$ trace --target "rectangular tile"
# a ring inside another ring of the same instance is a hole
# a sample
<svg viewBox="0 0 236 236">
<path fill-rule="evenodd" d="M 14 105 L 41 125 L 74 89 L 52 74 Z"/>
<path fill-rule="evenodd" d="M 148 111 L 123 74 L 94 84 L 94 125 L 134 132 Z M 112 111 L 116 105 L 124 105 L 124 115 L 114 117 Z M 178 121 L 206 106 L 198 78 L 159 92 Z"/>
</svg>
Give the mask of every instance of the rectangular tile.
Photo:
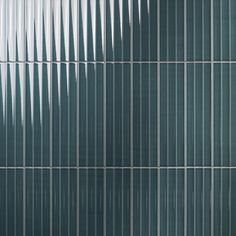
<svg viewBox="0 0 236 236">
<path fill-rule="evenodd" d="M 211 105 L 211 83 L 215 81 L 215 80 L 211 82 L 211 69 L 210 64 L 188 64 L 187 69 L 187 153 L 188 165 L 195 165 L 200 166 L 211 165 Z"/>
<path fill-rule="evenodd" d="M 160 165 L 163 166 L 184 166 L 184 65 L 171 63 L 172 64 L 161 64 L 160 67 L 160 151 Z"/>
<path fill-rule="evenodd" d="M 133 105 L 132 107 L 133 113 L 133 162 L 134 166 L 157 166 L 157 68 L 156 64 L 148 64 L 142 63 L 140 64 L 133 64 L 133 84 L 132 82 Z"/>
<path fill-rule="evenodd" d="M 207 1 L 202 0 L 198 1 L 192 0 L 187 0 L 186 3 L 186 23 L 187 27 L 186 36 L 186 42 L 185 42 L 187 50 L 187 60 L 195 60 L 199 61 L 204 60 L 208 61 L 211 57 L 211 0 L 205 0 Z M 219 27 L 216 23 L 214 27 Z"/>
<path fill-rule="evenodd" d="M 184 0 L 178 1 L 160 0 L 160 27 L 159 31 L 160 37 L 160 60 L 167 61 L 176 61 L 174 60 L 183 61 L 184 59 L 184 19 Z"/>
<path fill-rule="evenodd" d="M 186 187 L 184 184 L 184 170 L 161 170 L 160 173 L 160 188 L 159 186 L 160 191 L 158 194 L 159 202 L 160 200 L 159 211 L 160 223 L 159 227 L 160 235 L 172 235 L 176 233 L 182 235 L 184 231 L 184 209 L 185 205 L 184 198 L 184 188 Z"/>
<path fill-rule="evenodd" d="M 79 174 L 79 185 L 76 186 L 79 187 L 79 226 L 77 223 L 77 227 L 80 226 L 78 231 L 80 235 L 91 235 L 95 234 L 99 235 L 103 235 L 104 231 L 104 217 L 105 212 L 104 201 L 104 175 L 103 171 L 99 170 L 81 170 Z"/>
<path fill-rule="evenodd" d="M 104 75 L 105 73 L 104 64 L 96 64 L 91 63 L 87 64 L 80 64 L 78 69 L 79 69 L 78 91 L 79 115 L 79 166 L 102 166 L 104 157 L 104 111 L 105 81 Z"/>
<path fill-rule="evenodd" d="M 130 110 L 130 104 L 131 96 L 130 92 L 131 86 L 131 77 L 130 79 L 131 68 L 130 64 L 110 64 L 110 63 L 106 65 L 106 102 L 105 106 L 106 118 L 106 166 L 130 166 L 130 133 L 131 125 L 130 121 L 131 117 Z"/>
<path fill-rule="evenodd" d="M 131 201 L 132 205 L 133 225 L 133 231 L 135 235 L 142 234 L 157 235 L 157 217 L 160 217 L 160 215 L 157 215 L 157 172 L 154 170 L 135 170 L 133 173 L 133 189 L 130 191 L 133 191 Z"/>
<path fill-rule="evenodd" d="M 153 0 L 148 1 L 146 0 L 145 1 L 133 0 L 132 3 L 132 15 L 133 13 L 132 22 L 132 32 L 133 36 L 132 47 L 133 61 L 152 61 L 157 60 L 157 33 L 158 27 L 157 29 L 158 14 L 157 1 Z"/>
<path fill-rule="evenodd" d="M 131 10 L 132 1 L 128 0 L 121 0 L 117 1 L 111 0 L 106 0 L 106 19 L 105 23 L 106 31 L 105 35 L 106 45 L 105 44 L 106 50 L 106 61 L 124 61 L 132 59 L 130 53 L 131 47 L 131 36 L 132 8 Z"/>
</svg>

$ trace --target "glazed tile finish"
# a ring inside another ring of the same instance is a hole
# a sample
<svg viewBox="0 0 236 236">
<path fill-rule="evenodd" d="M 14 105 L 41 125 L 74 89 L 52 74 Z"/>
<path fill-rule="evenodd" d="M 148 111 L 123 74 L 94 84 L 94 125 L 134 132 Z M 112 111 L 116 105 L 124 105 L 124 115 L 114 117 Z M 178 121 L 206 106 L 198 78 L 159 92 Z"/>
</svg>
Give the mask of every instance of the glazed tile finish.
<svg viewBox="0 0 236 236">
<path fill-rule="evenodd" d="M 236 4 L 231 0 L 76 0 L 0 0 L 0 197 L 0 235 L 44 236 L 85 235 L 105 236 L 112 235 L 184 236 L 193 235 L 236 235 L 236 229 L 233 223 L 236 210 L 235 174 L 236 162 L 235 156 L 236 128 L 235 91 L 236 86 L 235 15 Z"/>
</svg>

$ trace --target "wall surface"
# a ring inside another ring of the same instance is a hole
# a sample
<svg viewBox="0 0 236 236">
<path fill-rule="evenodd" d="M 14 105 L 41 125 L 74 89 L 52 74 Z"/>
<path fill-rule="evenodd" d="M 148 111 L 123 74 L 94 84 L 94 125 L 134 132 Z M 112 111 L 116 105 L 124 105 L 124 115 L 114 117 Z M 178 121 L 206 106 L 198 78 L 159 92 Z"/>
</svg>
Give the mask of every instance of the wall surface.
<svg viewBox="0 0 236 236">
<path fill-rule="evenodd" d="M 236 1 L 232 0 L 0 0 L 0 236 L 193 236 L 236 236 L 235 217 L 236 213 Z"/>
</svg>

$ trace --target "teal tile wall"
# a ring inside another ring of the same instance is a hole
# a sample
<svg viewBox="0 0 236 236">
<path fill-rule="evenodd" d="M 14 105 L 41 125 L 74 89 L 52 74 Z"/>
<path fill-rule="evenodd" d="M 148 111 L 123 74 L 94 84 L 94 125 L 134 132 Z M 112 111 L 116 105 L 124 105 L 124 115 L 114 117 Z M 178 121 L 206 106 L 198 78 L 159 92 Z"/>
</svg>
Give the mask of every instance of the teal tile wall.
<svg viewBox="0 0 236 236">
<path fill-rule="evenodd" d="M 232 0 L 0 0 L 0 235 L 7 236 L 146 236 L 187 236 L 192 235 L 215 236 L 236 235 L 234 221 L 236 214 L 236 112 L 235 104 L 236 74 L 236 3 Z"/>
</svg>

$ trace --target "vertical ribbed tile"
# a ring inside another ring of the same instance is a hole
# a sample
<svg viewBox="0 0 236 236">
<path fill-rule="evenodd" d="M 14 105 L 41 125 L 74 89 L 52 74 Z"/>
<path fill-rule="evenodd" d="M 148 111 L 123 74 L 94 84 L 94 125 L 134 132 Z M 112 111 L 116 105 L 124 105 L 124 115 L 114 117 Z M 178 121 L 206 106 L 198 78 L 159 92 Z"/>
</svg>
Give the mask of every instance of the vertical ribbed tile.
<svg viewBox="0 0 236 236">
<path fill-rule="evenodd" d="M 25 40 L 26 42 L 25 24 L 25 0 L 19 0 L 21 1 L 16 1 L 16 7 L 17 9 L 15 15 L 16 13 L 16 61 L 23 61 L 26 59 L 26 55 L 25 48 L 26 50 L 26 45 Z M 42 14 L 42 10 L 39 14 L 40 15 Z M 40 16 L 39 17 L 40 19 Z"/>
<path fill-rule="evenodd" d="M 6 1 L 6 19 L 5 17 L 6 26 L 7 46 L 7 60 L 10 61 L 16 61 L 16 1 L 14 0 L 9 0 L 11 1 Z"/>
<path fill-rule="evenodd" d="M 226 1 L 216 0 L 213 5 L 214 11 L 214 60 L 229 60 L 229 32 L 230 28 L 229 25 L 229 1 Z"/>
<path fill-rule="evenodd" d="M 65 60 L 65 47 L 64 42 L 65 44 L 64 35 L 64 30 L 63 26 L 64 26 L 62 18 L 62 5 L 61 0 L 57 1 L 51 1 L 51 28 L 52 42 L 50 50 L 51 50 L 52 56 L 52 60 L 55 61 Z"/>
<path fill-rule="evenodd" d="M 25 182 L 26 186 L 26 211 L 26 217 L 25 221 L 26 235 L 34 235 L 34 230 L 35 232 L 34 226 L 35 228 L 34 216 L 35 218 L 34 209 L 34 202 L 35 196 L 34 187 L 34 170 L 28 170 L 30 171 L 26 171 L 26 178 Z"/>
<path fill-rule="evenodd" d="M 183 189 L 184 185 L 184 172 L 181 170 L 161 170 L 160 176 L 161 180 L 161 184 L 160 189 L 161 193 L 161 197 L 160 202 L 161 200 L 160 217 L 160 235 L 172 235 L 176 234 L 179 235 L 183 235 L 184 225 L 183 217 L 184 211 L 184 203 L 183 201 L 184 193 Z"/>
<path fill-rule="evenodd" d="M 183 166 L 184 160 L 184 100 L 184 70 L 183 64 L 176 64 L 161 64 L 160 67 L 160 165 L 165 166 Z"/>
<path fill-rule="evenodd" d="M 61 132 L 60 125 L 60 110 L 59 112 L 60 106 L 60 102 L 59 104 L 60 98 L 60 70 L 61 64 L 52 63 L 52 74 L 51 87 L 52 85 L 51 92 L 52 92 L 51 97 L 52 97 L 51 104 L 51 111 L 52 113 L 51 118 L 52 120 L 51 125 L 51 129 L 52 135 L 51 133 L 52 139 L 51 147 L 52 155 L 52 162 L 53 166 L 59 166 L 61 158 L 60 151 L 61 144 L 60 143 Z"/>
<path fill-rule="evenodd" d="M 215 212 L 214 219 L 214 235 L 225 235 L 229 234 L 229 213 L 228 215 L 230 205 L 229 202 L 229 193 L 230 195 L 229 188 L 229 170 L 215 170 L 214 173 L 215 182 L 214 193 L 214 214 Z"/>
<path fill-rule="evenodd" d="M 34 2 L 34 10 L 35 14 L 34 19 L 34 28 L 35 46 L 34 44 L 35 50 L 35 60 L 40 61 L 44 60 L 43 59 L 43 0 L 39 0 Z"/>
<path fill-rule="evenodd" d="M 184 10 L 183 12 L 184 6 L 184 0 L 178 1 L 165 0 L 161 0 L 160 3 L 161 12 L 160 13 L 160 60 L 166 61 L 168 60 L 173 61 L 178 60 L 182 61 L 184 58 Z"/>
<path fill-rule="evenodd" d="M 2 210 L 1 209 L 0 219 L 0 223 L 2 227 L 1 226 L 0 231 L 2 235 L 6 235 L 7 230 L 6 227 L 7 222 L 6 218 L 7 208 L 7 182 L 6 180 L 7 170 L 0 170 L 0 187 L 1 185 L 0 192 L 0 196 L 1 200 L 0 202 L 0 206 Z"/>
<path fill-rule="evenodd" d="M 84 61 L 93 61 L 97 60 L 101 61 L 104 57 L 105 44 L 104 31 L 105 24 L 104 20 L 105 14 L 105 0 L 97 1 L 99 0 L 82 0 L 78 2 L 78 7 L 79 11 L 78 15 L 79 29 L 78 36 L 79 46 L 78 44 L 79 50 L 79 60 Z"/>
<path fill-rule="evenodd" d="M 78 81 L 77 78 L 77 64 L 71 63 L 53 63 L 52 79 L 53 104 L 52 102 L 53 124 L 53 164 L 57 166 L 65 166 L 76 165 L 76 132 L 74 132 L 74 128 L 77 127 L 76 120 L 76 113 L 73 111 L 76 110 L 76 86 Z"/>
<path fill-rule="evenodd" d="M 231 118 L 230 128 L 231 132 L 230 133 L 230 137 L 231 143 L 230 141 L 231 153 L 231 165 L 234 166 L 236 165 L 236 156 L 235 158 L 236 150 L 236 144 L 235 146 L 236 140 L 236 132 L 233 132 L 234 129 L 235 131 L 236 125 L 235 127 L 236 121 L 236 109 L 234 105 L 233 106 L 233 101 L 235 101 L 236 97 L 235 98 L 236 94 L 235 95 L 234 90 L 236 87 L 236 81 L 235 77 L 236 73 L 236 66 L 235 64 L 231 64 L 230 71 L 231 72 L 230 83 L 231 87 L 230 92 L 231 97 L 230 98 L 230 120 Z"/>
<path fill-rule="evenodd" d="M 236 214 L 236 206 L 235 201 L 232 200 L 236 198 L 236 188 L 234 187 L 236 183 L 236 172 L 233 170 L 232 169 L 230 175 L 231 180 L 230 193 L 231 196 L 230 197 L 231 200 L 229 204 L 230 204 L 231 211 L 230 212 L 230 222 L 231 222 L 229 230 L 230 230 L 231 234 L 232 235 L 236 233 L 236 228 L 234 224 L 233 223 L 233 219 L 235 218 Z"/>
<path fill-rule="evenodd" d="M 1 135 L 0 137 L 1 141 L 0 143 L 1 149 L 2 154 L 0 158 L 0 165 L 2 166 L 6 166 L 6 150 L 7 152 L 6 145 L 6 133 L 6 112 L 7 90 L 7 73 L 6 75 L 7 69 L 7 65 L 5 64 L 0 64 L 0 105 L 0 113 L 1 111 L 0 120 Z"/>
<path fill-rule="evenodd" d="M 74 0 L 67 1 L 63 0 L 57 1 L 53 0 L 52 3 L 52 55 L 52 59 L 58 61 L 76 61 L 78 58 L 78 29 L 77 25 L 78 15 L 78 2 Z"/>
<path fill-rule="evenodd" d="M 41 65 L 42 75 L 40 86 L 41 88 L 40 92 L 41 110 L 41 146 L 42 150 L 41 152 L 42 156 L 41 163 L 42 166 L 49 166 L 50 160 L 50 117 L 51 109 L 50 111 L 51 105 L 50 97 L 51 95 L 51 82 L 50 65 L 45 63 Z"/>
<path fill-rule="evenodd" d="M 234 1 L 230 0 L 223 1 L 219 0 L 215 1 L 214 0 L 213 8 L 214 26 L 213 24 L 214 40 L 213 38 L 214 44 L 214 60 L 235 60 L 236 56 L 235 46 L 234 46 L 233 42 L 235 38 L 235 33 L 234 33 L 236 25 L 235 18 L 235 12 L 234 10 L 236 6 L 235 5 Z"/>
<path fill-rule="evenodd" d="M 22 170 L 8 170 L 6 173 L 6 195 L 7 200 L 6 203 L 6 235 L 17 235 L 15 234 L 23 235 L 22 228 L 23 223 L 22 220 L 22 209 L 23 211 L 22 204 L 22 198 L 23 194 L 22 193 L 22 188 L 19 186 L 22 186 Z"/>
<path fill-rule="evenodd" d="M 14 129 L 15 104 L 15 78 L 14 80 L 15 74 L 14 75 L 15 69 L 15 64 L 9 64 L 7 65 L 7 69 L 6 92 L 6 165 L 11 166 L 15 165 L 14 164 L 14 157 L 15 151 L 14 153 L 15 148 Z"/>
<path fill-rule="evenodd" d="M 50 191 L 50 175 L 49 170 L 41 170 L 41 189 L 40 193 L 41 207 L 41 213 L 42 211 L 41 218 L 42 216 L 41 223 L 41 233 L 46 236 L 49 236 L 50 234 L 50 194 L 49 195 Z"/>
<path fill-rule="evenodd" d="M 190 169 L 188 172 L 188 193 L 187 204 L 188 210 L 187 229 L 187 233 L 193 235 L 199 235 L 197 234 L 206 235 L 210 235 L 211 231 L 211 190 L 209 186 L 211 185 L 211 173 L 210 169 L 203 170 L 199 169 L 200 170 L 194 170 Z"/>
<path fill-rule="evenodd" d="M 78 37 L 79 43 L 79 60 L 83 61 L 87 61 L 87 1 L 89 0 L 82 0 L 80 1 L 79 2 L 79 21 L 78 19 L 79 25 L 79 33 Z"/>
<path fill-rule="evenodd" d="M 133 56 L 133 60 L 138 61 L 157 60 L 157 1 L 149 0 L 142 1 L 138 0 L 134 0 L 133 3 Z"/>
<path fill-rule="evenodd" d="M 130 227 L 129 221 L 127 217 L 129 213 L 130 204 L 129 199 L 130 192 L 129 191 L 129 185 L 128 185 L 130 178 L 130 170 L 108 170 L 107 175 L 107 192 L 106 190 L 107 198 L 107 208 L 106 206 L 107 222 L 106 231 L 108 235 L 129 235 L 129 231 Z M 126 179 L 127 183 L 124 182 L 124 179 Z"/>
<path fill-rule="evenodd" d="M 193 60 L 201 61 L 202 60 L 210 60 L 211 46 L 210 47 L 211 42 L 211 38 L 210 31 L 211 27 L 210 22 L 210 0 L 203 1 L 203 0 L 197 1 L 199 0 L 188 0 L 186 6 L 187 4 L 187 19 L 186 17 L 187 30 L 186 34 L 187 38 L 186 47 L 187 45 L 187 59 L 192 61 Z"/>
<path fill-rule="evenodd" d="M 15 112 L 14 133 L 15 145 L 15 149 L 14 166 L 21 166 L 23 165 L 24 145 L 23 136 L 24 138 L 24 126 L 25 114 L 24 93 L 25 73 L 25 65 L 23 64 L 16 64 L 15 85 L 15 109 L 14 107 Z"/>
<path fill-rule="evenodd" d="M 78 35 L 78 1 L 76 0 L 70 0 L 69 3 L 69 61 L 77 61 L 78 59 L 78 39 L 77 41 Z"/>
<path fill-rule="evenodd" d="M 42 103 L 42 64 L 34 64 L 34 69 L 33 67 L 34 73 L 34 81 L 33 83 L 34 91 L 30 91 L 33 93 L 33 110 L 32 108 L 34 124 L 33 127 L 33 155 L 33 165 L 36 166 L 40 166 L 42 163 L 42 150 L 43 146 L 42 141 L 42 108 L 43 110 Z"/>
<path fill-rule="evenodd" d="M 106 147 L 107 158 L 106 162 L 108 166 L 130 166 L 130 154 L 129 150 L 130 136 L 130 107 L 129 103 L 130 99 L 130 64 L 119 64 L 121 63 L 113 64 L 108 63 L 106 67 L 106 99 L 107 103 L 106 116 L 107 123 L 106 130 L 106 137 L 107 149 Z"/>
<path fill-rule="evenodd" d="M 187 137 L 188 155 L 187 157 L 188 161 L 187 165 L 194 165 L 201 166 L 210 165 L 210 157 L 211 153 L 210 146 L 211 139 L 210 138 L 210 113 L 211 99 L 209 93 L 211 84 L 210 79 L 210 64 L 188 64 L 187 67 Z"/>
<path fill-rule="evenodd" d="M 76 201 L 76 193 L 75 189 L 76 185 L 76 170 L 69 170 L 63 169 L 61 170 L 53 170 L 53 204 L 52 209 L 53 213 L 52 218 L 53 222 L 52 223 L 53 235 L 76 235 L 75 212 L 77 202 Z"/>
<path fill-rule="evenodd" d="M 132 19 L 131 16 L 131 1 L 129 0 L 128 1 L 120 0 L 116 1 L 112 0 L 108 0 L 106 3 L 106 60 L 111 61 L 115 61 L 130 60 L 130 41 L 131 29 L 130 27 Z"/>
<path fill-rule="evenodd" d="M 236 28 L 236 11 L 234 10 L 236 7 L 236 3 L 234 1 L 230 0 L 229 3 L 229 16 L 230 14 L 229 21 L 229 41 L 230 55 L 229 59 L 231 60 L 235 60 L 236 58 L 236 48 L 234 43 L 233 43 L 236 37 L 236 34 L 234 33 Z"/>
<path fill-rule="evenodd" d="M 215 131 L 214 135 L 215 135 L 214 139 L 215 147 L 215 156 L 214 161 L 216 166 L 221 166 L 219 165 L 228 166 L 229 164 L 229 129 L 230 131 L 229 124 L 229 102 L 228 104 L 229 98 L 229 64 L 214 64 L 214 111 L 215 111 L 214 115 Z"/>
<path fill-rule="evenodd" d="M 35 159 L 35 153 L 37 157 L 38 153 L 35 152 L 35 147 L 37 148 L 37 144 L 35 145 L 35 133 L 34 135 L 35 126 L 39 125 L 39 103 L 34 106 L 36 102 L 37 104 L 37 99 L 39 98 L 39 94 L 37 94 L 39 92 L 38 87 L 39 86 L 38 82 L 37 65 L 33 63 L 29 63 L 31 64 L 26 64 L 26 77 L 25 91 L 26 101 L 26 148 L 26 165 L 28 165 L 32 166 L 35 164 L 35 160 L 40 162 L 40 154 L 38 159 Z M 41 140 L 36 140 L 40 143 Z M 37 133 L 38 136 L 41 133 Z M 35 95 L 36 95 L 36 100 L 35 98 L 34 94 Z"/>
<path fill-rule="evenodd" d="M 60 69 L 60 73 L 58 76 L 59 83 L 58 84 L 58 91 L 59 108 L 58 106 L 59 114 L 59 146 L 54 148 L 58 148 L 59 156 L 54 156 L 54 159 L 56 163 L 59 159 L 59 166 L 68 166 L 69 158 L 68 153 L 69 155 L 69 138 L 70 134 L 69 125 L 69 83 L 68 66 L 70 65 L 62 63 L 57 65 Z"/>
<path fill-rule="evenodd" d="M 106 3 L 106 41 L 106 59 L 110 61 L 110 60 L 114 60 L 114 54 L 115 48 L 114 42 L 115 38 L 114 36 L 115 32 L 114 25 L 115 21 L 114 23 L 115 16 L 114 14 L 115 8 L 114 3 L 119 1 L 109 0 Z M 119 40 L 121 36 L 118 33 L 118 38 Z M 120 30 L 118 27 L 119 32 L 120 34 Z M 120 8 L 116 9 L 118 11 L 119 9 Z M 119 24 L 118 25 L 119 27 Z"/>
<path fill-rule="evenodd" d="M 79 74 L 78 79 L 79 87 L 79 91 L 77 91 L 79 95 L 79 114 L 79 144 L 80 148 L 79 153 L 79 158 L 80 166 L 103 166 L 103 152 L 104 154 L 103 145 L 103 109 L 104 77 L 104 68 L 103 64 L 85 63 L 79 63 Z"/>
<path fill-rule="evenodd" d="M 76 166 L 76 159 L 77 135 L 75 131 L 77 128 L 77 116 L 76 112 L 77 106 L 77 89 L 76 91 L 78 80 L 78 65 L 75 63 L 70 63 L 72 64 L 68 64 L 68 92 L 68 125 L 69 135 L 68 142 L 69 146 L 68 157 L 68 166 Z"/>
<path fill-rule="evenodd" d="M 131 35 L 132 33 L 131 34 L 132 27 L 131 29 L 132 21 L 132 12 L 131 14 L 132 9 L 131 4 L 132 6 L 132 0 L 125 1 L 123 0 L 121 5 L 122 5 L 122 44 L 122 60 L 127 61 L 132 60 L 131 55 Z"/>
<path fill-rule="evenodd" d="M 157 174 L 156 170 L 134 170 L 133 186 L 133 205 L 134 209 L 133 218 L 133 225 L 134 235 L 141 235 L 145 234 L 150 235 L 157 235 L 157 229 L 156 224 L 158 215 L 156 211 L 157 207 Z"/>
<path fill-rule="evenodd" d="M 7 28 L 6 22 L 7 12 L 7 5 L 6 0 L 1 0 L 0 3 L 0 43 L 1 41 L 0 48 L 0 61 L 7 61 Z"/>
<path fill-rule="evenodd" d="M 35 23 L 35 2 L 31 0 L 26 0 L 25 3 L 25 22 L 26 40 L 26 61 L 31 61 L 37 60 L 37 51 L 35 50 L 36 46 Z"/>
<path fill-rule="evenodd" d="M 53 22 L 52 15 L 53 17 L 52 6 L 53 2 L 51 1 L 43 0 L 43 18 L 42 41 L 43 59 L 45 61 L 50 61 L 53 59 L 52 54 L 52 44 L 53 46 L 52 37 L 52 30 L 53 32 L 52 23 Z"/>
<path fill-rule="evenodd" d="M 99 170 L 80 170 L 80 183 L 79 207 L 80 211 L 79 212 L 79 224 L 80 222 L 79 233 L 81 235 L 104 235 L 103 220 L 103 214 L 104 216 L 103 207 L 103 181 L 104 175 L 103 171 Z"/>
<path fill-rule="evenodd" d="M 79 151 L 79 162 L 80 166 L 87 166 L 87 119 L 86 106 L 87 108 L 87 83 L 86 85 L 87 80 L 85 72 L 86 66 L 85 68 L 85 64 L 81 64 L 83 63 L 79 64 L 79 82 L 78 80 L 79 86 L 79 92 L 78 90 L 79 96 L 79 143 L 80 148 Z"/>
<path fill-rule="evenodd" d="M 156 145 L 157 136 L 156 132 L 157 122 L 157 112 L 156 108 L 157 94 L 156 87 L 157 89 L 157 69 L 156 64 L 151 64 L 142 63 L 138 64 L 134 64 L 133 67 L 133 115 L 133 130 L 134 134 L 133 147 L 133 154 L 134 166 L 155 166 L 157 163 L 156 155 L 157 157 L 157 148 L 153 146 L 154 142 Z"/>
</svg>

